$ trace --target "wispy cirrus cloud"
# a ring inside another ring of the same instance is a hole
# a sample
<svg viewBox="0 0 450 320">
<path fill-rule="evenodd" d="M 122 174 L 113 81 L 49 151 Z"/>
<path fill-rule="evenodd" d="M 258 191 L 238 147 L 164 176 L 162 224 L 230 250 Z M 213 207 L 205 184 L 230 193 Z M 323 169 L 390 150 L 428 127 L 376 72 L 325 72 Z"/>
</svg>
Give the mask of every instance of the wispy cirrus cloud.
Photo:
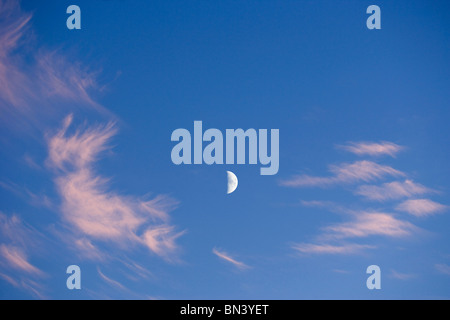
<svg viewBox="0 0 450 320">
<path fill-rule="evenodd" d="M 10 266 L 16 269 L 27 272 L 27 273 L 40 275 L 43 273 L 39 269 L 30 263 L 24 251 L 17 247 L 9 245 L 1 244 L 0 247 L 0 254 Z"/>
<path fill-rule="evenodd" d="M 446 206 L 428 199 L 411 199 L 403 202 L 396 206 L 396 210 L 406 212 L 412 215 L 419 217 L 423 217 L 433 215 L 444 211 L 449 208 Z"/>
<path fill-rule="evenodd" d="M 394 270 L 391 270 L 390 277 L 393 278 L 400 280 L 408 280 L 412 279 L 417 278 L 417 274 L 405 273 L 398 272 Z"/>
<path fill-rule="evenodd" d="M 3 125 L 10 125 L 18 122 L 23 123 L 35 123 L 37 119 L 54 113 L 59 114 L 64 109 L 60 101 L 79 101 L 81 106 L 93 108 L 104 113 L 109 113 L 91 97 L 90 90 L 99 88 L 96 82 L 96 73 L 89 71 L 80 64 L 66 57 L 62 50 L 46 48 L 35 44 L 31 26 L 32 14 L 23 12 L 18 1 L 12 0 L 0 0 L 0 120 L 6 120 Z"/>
<path fill-rule="evenodd" d="M 435 264 L 435 269 L 439 272 L 446 275 L 450 275 L 450 266 L 446 264 Z"/>
<path fill-rule="evenodd" d="M 409 222 L 397 219 L 391 214 L 380 212 L 361 212 L 353 216 L 353 220 L 346 222 L 333 225 L 323 228 L 326 232 L 325 237 L 335 238 L 340 239 L 344 238 L 363 237 L 373 236 L 377 235 L 393 237 L 402 237 L 411 235 L 413 231 L 418 231 L 418 228 Z"/>
<path fill-rule="evenodd" d="M 359 182 L 368 182 L 390 176 L 404 176 L 405 174 L 389 166 L 382 165 L 368 160 L 364 160 L 351 163 L 344 163 L 337 165 L 329 165 L 329 171 L 334 174 L 332 176 L 324 177 L 305 175 L 297 175 L 289 179 L 282 180 L 279 185 L 290 187 L 326 187 L 339 184 L 347 184 Z"/>
<path fill-rule="evenodd" d="M 97 267 L 97 271 L 101 278 L 106 282 L 112 286 L 118 289 L 123 290 L 127 290 L 127 288 L 119 282 L 108 277 L 103 273 L 102 272 L 99 267 Z"/>
<path fill-rule="evenodd" d="M 81 240 L 77 242 L 77 248 L 81 246 L 86 256 L 99 257 L 99 249 L 92 243 L 95 241 L 112 242 L 123 248 L 135 245 L 144 245 L 152 252 L 167 259 L 173 254 L 177 247 L 175 241 L 183 232 L 176 233 L 174 227 L 168 224 L 169 217 L 168 212 L 176 203 L 169 198 L 160 195 L 150 201 L 131 196 L 123 196 L 108 190 L 107 180 L 96 174 L 92 167 L 101 152 L 107 150 L 109 140 L 117 132 L 112 122 L 102 126 L 93 126 L 68 135 L 67 131 L 73 120 L 72 116 L 68 116 L 65 120 L 62 129 L 48 139 L 49 152 L 48 165 L 54 169 L 57 175 L 55 180 L 58 191 L 62 199 L 62 212 L 64 220 L 71 226 L 74 233 L 79 235 Z"/>
<path fill-rule="evenodd" d="M 383 201 L 415 196 L 432 192 L 434 191 L 420 184 L 416 183 L 411 180 L 402 181 L 396 181 L 383 184 L 379 186 L 375 185 L 363 185 L 358 187 L 355 192 L 358 195 L 360 195 L 370 200 Z"/>
<path fill-rule="evenodd" d="M 227 253 L 221 250 L 219 250 L 215 248 L 213 248 L 212 252 L 217 256 L 225 261 L 229 262 L 230 263 L 239 269 L 243 270 L 245 269 L 249 269 L 250 267 L 242 262 L 238 261 L 233 258 Z"/>
<path fill-rule="evenodd" d="M 36 230 L 26 224 L 16 215 L 8 216 L 0 211 L 0 277 L 15 287 L 19 288 L 26 291 L 39 298 L 45 298 L 41 284 L 36 281 L 46 276 L 44 272 L 31 262 L 30 253 L 36 251 L 35 245 L 40 242 L 36 239 L 39 235 Z"/>
<path fill-rule="evenodd" d="M 298 252 L 304 254 L 335 254 L 344 255 L 357 254 L 369 249 L 375 249 L 377 246 L 346 242 L 353 238 L 364 238 L 376 236 L 381 236 L 395 238 L 401 238 L 410 236 L 420 230 L 419 228 L 409 222 L 397 219 L 392 214 L 377 212 L 356 212 L 351 210 L 347 210 L 347 214 L 351 212 L 352 219 L 346 222 L 333 224 L 322 228 L 322 233 L 317 236 L 319 243 L 297 243 L 291 247 Z"/>
<path fill-rule="evenodd" d="M 374 246 L 366 245 L 352 244 L 354 243 L 339 245 L 322 244 L 304 243 L 293 244 L 292 248 L 298 252 L 304 254 L 337 254 L 342 255 L 359 253 L 366 249 L 371 249 L 375 248 Z"/>
<path fill-rule="evenodd" d="M 338 145 L 337 147 L 339 148 L 360 156 L 366 155 L 373 156 L 388 155 L 394 158 L 398 152 L 402 151 L 405 148 L 392 142 L 384 141 L 380 142 L 350 142 L 344 145 Z"/>
<path fill-rule="evenodd" d="M 295 244 L 292 248 L 300 253 L 317 254 L 355 254 L 377 246 L 370 246 L 353 242 L 357 239 L 369 238 L 373 241 L 375 237 L 396 238 L 404 238 L 419 234 L 422 229 L 386 209 L 368 207 L 367 202 L 358 201 L 351 204 L 340 204 L 335 201 L 319 200 L 302 200 L 301 204 L 305 207 L 317 207 L 325 209 L 331 212 L 340 213 L 346 219 L 342 222 L 330 224 L 321 228 L 321 232 L 317 234 L 315 242 Z M 380 185 L 368 185 L 367 182 L 371 182 L 385 178 L 405 178 L 407 174 L 392 167 L 367 160 L 328 166 L 332 175 L 323 177 L 306 175 L 295 176 L 290 179 L 282 181 L 280 185 L 292 187 L 326 187 L 345 184 L 356 184 L 353 194 L 377 201 L 394 200 L 411 197 L 421 194 L 436 192 L 426 187 L 410 180 L 388 182 Z M 389 155 L 393 157 L 405 147 L 384 140 L 383 142 L 352 142 L 338 147 L 360 156 L 370 156 Z M 396 206 L 396 210 L 422 216 L 432 214 L 444 209 L 442 205 L 429 201 L 431 200 L 422 201 L 406 201 Z"/>
</svg>

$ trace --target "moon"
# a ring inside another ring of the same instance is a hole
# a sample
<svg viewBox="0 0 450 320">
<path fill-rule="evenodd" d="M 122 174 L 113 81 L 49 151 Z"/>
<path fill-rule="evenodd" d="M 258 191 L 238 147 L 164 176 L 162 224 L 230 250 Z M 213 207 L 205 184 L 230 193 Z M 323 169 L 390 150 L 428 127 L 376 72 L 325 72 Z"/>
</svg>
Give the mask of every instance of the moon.
<svg viewBox="0 0 450 320">
<path fill-rule="evenodd" d="M 233 172 L 229 171 L 227 171 L 227 194 L 234 192 L 238 185 L 238 180 L 236 176 Z"/>
</svg>

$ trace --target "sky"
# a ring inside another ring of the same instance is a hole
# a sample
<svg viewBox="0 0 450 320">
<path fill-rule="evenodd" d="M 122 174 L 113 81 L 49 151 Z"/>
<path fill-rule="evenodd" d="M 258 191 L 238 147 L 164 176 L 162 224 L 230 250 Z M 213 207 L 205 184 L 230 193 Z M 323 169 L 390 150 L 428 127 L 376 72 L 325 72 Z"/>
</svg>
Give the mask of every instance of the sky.
<svg viewBox="0 0 450 320">
<path fill-rule="evenodd" d="M 450 132 L 450 9 L 448 1 L 286 1 L 62 1 L 0 0 L 0 299 L 450 299 L 450 166 L 448 139 Z M 181 127 L 193 133 L 195 121 L 202 121 L 203 129 L 279 129 L 279 171 L 274 175 L 260 175 L 260 164 L 173 164 L 171 133 Z M 74 4 L 81 8 L 81 29 L 68 30 L 66 7 Z M 368 30 L 366 7 L 374 4 L 381 8 L 381 29 Z M 375 264 L 381 269 L 381 289 L 368 290 L 366 268 Z M 66 286 L 69 265 L 80 266 L 81 290 L 69 290 Z M 240 181 L 236 190 L 227 195 L 226 171 L 232 171 Z"/>
</svg>

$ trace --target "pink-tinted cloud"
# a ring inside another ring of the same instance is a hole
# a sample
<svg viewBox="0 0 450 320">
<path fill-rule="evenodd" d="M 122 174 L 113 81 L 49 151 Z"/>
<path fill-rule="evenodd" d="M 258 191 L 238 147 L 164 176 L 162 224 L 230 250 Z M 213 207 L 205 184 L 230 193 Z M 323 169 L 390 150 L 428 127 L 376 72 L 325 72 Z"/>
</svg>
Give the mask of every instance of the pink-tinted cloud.
<svg viewBox="0 0 450 320">
<path fill-rule="evenodd" d="M 400 280 L 409 280 L 417 277 L 418 276 L 414 274 L 404 273 L 398 272 L 394 270 L 391 270 L 390 277 L 393 278 Z"/>
<path fill-rule="evenodd" d="M 304 254 L 338 254 L 342 255 L 357 254 L 369 249 L 377 248 L 375 246 L 345 242 L 353 238 L 363 238 L 373 236 L 402 237 L 406 237 L 411 235 L 419 229 L 411 223 L 397 219 L 392 215 L 387 213 L 371 212 L 356 212 L 348 210 L 349 214 L 351 212 L 352 219 L 350 221 L 331 225 L 323 228 L 323 233 L 317 237 L 320 243 L 301 243 L 293 245 L 292 248 L 298 252 Z M 345 241 L 344 243 L 330 244 L 329 241 L 336 242 L 340 242 Z"/>
<path fill-rule="evenodd" d="M 45 277 L 45 273 L 33 264 L 31 262 L 30 254 L 37 251 L 36 245 L 40 243 L 38 240 L 39 233 L 20 219 L 17 215 L 8 216 L 0 211 L 0 277 L 15 287 L 19 288 L 26 291 L 34 296 L 38 298 L 45 298 L 43 287 L 33 279 Z"/>
<path fill-rule="evenodd" d="M 233 258 L 227 253 L 223 251 L 217 250 L 219 249 L 214 248 L 212 251 L 215 255 L 224 260 L 232 264 L 239 269 L 242 269 L 240 270 L 251 268 L 242 262 L 238 261 Z"/>
<path fill-rule="evenodd" d="M 397 219 L 392 215 L 387 213 L 373 212 L 361 212 L 353 216 L 353 220 L 346 222 L 333 225 L 325 228 L 327 238 L 328 237 L 342 239 L 342 238 L 365 237 L 379 235 L 393 237 L 403 237 L 411 235 L 413 231 L 417 231 L 419 229 L 409 222 Z"/>
<path fill-rule="evenodd" d="M 36 45 L 33 39 L 31 26 L 32 14 L 22 12 L 19 1 L 11 0 L 0 0 L 0 118 L 6 126 L 15 123 L 35 123 L 37 119 L 53 114 L 59 114 L 63 108 L 60 101 L 76 101 L 81 106 L 92 107 L 99 111 L 106 112 L 91 96 L 89 90 L 97 88 L 95 73 L 89 71 L 79 63 L 75 62 L 71 58 L 67 58 L 61 50 L 47 48 Z"/>
<path fill-rule="evenodd" d="M 167 259 L 176 249 L 175 239 L 182 233 L 176 233 L 174 227 L 168 224 L 169 217 L 168 212 L 175 203 L 167 197 L 159 196 L 151 200 L 146 200 L 131 196 L 123 196 L 108 190 L 107 180 L 96 174 L 92 167 L 101 152 L 108 148 L 109 139 L 115 134 L 116 130 L 113 124 L 90 127 L 82 131 L 78 130 L 74 133 L 69 135 L 67 131 L 73 120 L 70 116 L 65 119 L 62 129 L 48 140 L 49 152 L 48 165 L 54 169 L 57 175 L 56 184 L 62 199 L 62 213 L 64 219 L 83 240 L 77 242 L 77 246 L 93 257 L 99 257 L 99 252 L 93 241 L 113 242 L 122 248 L 137 245 L 145 245 L 149 250 L 158 255 Z"/>
<path fill-rule="evenodd" d="M 338 165 L 332 165 L 328 168 L 334 175 L 327 177 L 321 177 L 305 175 L 299 175 L 287 180 L 281 181 L 281 186 L 296 187 L 325 187 L 340 184 L 346 184 L 360 182 L 368 182 L 390 176 L 403 176 L 405 174 L 389 166 L 381 165 L 371 161 L 364 160 L 362 161 L 358 161 L 351 163 L 345 163 Z"/>
<path fill-rule="evenodd" d="M 396 181 L 382 184 L 381 186 L 371 185 L 363 185 L 358 187 L 355 193 L 364 197 L 371 200 L 381 201 L 404 198 L 429 193 L 434 191 L 427 188 L 420 184 L 416 183 L 411 180 L 406 180 L 402 182 Z"/>
<path fill-rule="evenodd" d="M 404 149 L 403 147 L 391 142 L 383 141 L 378 143 L 374 142 L 351 142 L 346 145 L 337 146 L 339 148 L 361 156 L 364 155 L 376 156 L 385 155 L 389 155 L 395 157 L 397 153 Z"/>
<path fill-rule="evenodd" d="M 403 211 L 415 216 L 419 217 L 423 217 L 433 215 L 445 211 L 448 207 L 446 206 L 428 199 L 410 199 L 412 200 L 407 200 L 399 204 L 395 209 L 399 211 Z"/>
<path fill-rule="evenodd" d="M 33 274 L 41 275 L 43 273 L 39 269 L 34 266 L 29 262 L 27 257 L 24 252 L 24 251 L 19 248 L 14 246 L 9 246 L 1 243 L 0 248 L 0 256 L 13 268 Z"/>
<path fill-rule="evenodd" d="M 122 290 L 126 290 L 128 289 L 119 282 L 108 277 L 101 272 L 100 268 L 97 267 L 97 271 L 101 278 L 106 282 L 112 286 L 118 289 Z"/>
<path fill-rule="evenodd" d="M 105 254 L 88 239 L 86 238 L 78 238 L 80 239 L 74 238 L 73 242 L 81 257 L 84 258 L 91 260 L 95 260 L 100 261 L 107 259 L 106 258 Z"/>
<path fill-rule="evenodd" d="M 362 252 L 363 250 L 376 248 L 374 246 L 354 244 L 335 245 L 325 244 L 298 243 L 292 246 L 293 249 L 303 254 L 340 254 L 338 255 L 354 254 Z"/>
</svg>

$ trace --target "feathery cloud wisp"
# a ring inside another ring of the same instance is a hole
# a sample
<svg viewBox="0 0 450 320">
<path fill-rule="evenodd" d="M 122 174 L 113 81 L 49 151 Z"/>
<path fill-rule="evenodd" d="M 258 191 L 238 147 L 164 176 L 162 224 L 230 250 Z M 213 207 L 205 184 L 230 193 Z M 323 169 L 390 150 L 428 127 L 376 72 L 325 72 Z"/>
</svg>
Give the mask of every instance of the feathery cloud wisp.
<svg viewBox="0 0 450 320">
<path fill-rule="evenodd" d="M 292 246 L 293 249 L 303 254 L 353 254 L 358 253 L 366 249 L 370 249 L 375 248 L 374 246 L 354 244 L 335 245 L 325 244 L 298 243 Z"/>
<path fill-rule="evenodd" d="M 383 141 L 378 143 L 372 142 L 351 142 L 346 145 L 340 145 L 336 147 L 348 151 L 357 155 L 368 155 L 372 156 L 389 155 L 395 157 L 397 153 L 403 149 L 403 147 L 391 142 Z"/>
<path fill-rule="evenodd" d="M 341 239 L 341 238 L 364 237 L 376 235 L 382 235 L 392 237 L 398 237 L 409 236 L 414 231 L 419 229 L 407 221 L 402 221 L 387 213 L 373 212 L 362 212 L 354 216 L 354 220 L 347 222 L 336 224 L 325 228 L 326 233 L 326 237 Z"/>
<path fill-rule="evenodd" d="M 22 289 L 39 298 L 45 298 L 43 292 L 45 291 L 40 284 L 32 279 L 41 278 L 45 276 L 44 272 L 30 262 L 29 252 L 35 252 L 30 249 L 35 249 L 36 243 L 40 243 L 39 238 L 40 234 L 36 230 L 25 223 L 16 215 L 8 216 L 0 211 L 0 276 L 5 280 L 15 287 Z"/>
<path fill-rule="evenodd" d="M 394 270 L 391 270 L 390 278 L 391 277 L 400 280 L 407 280 L 412 279 L 417 277 L 418 276 L 414 274 L 402 273 L 398 272 Z"/>
<path fill-rule="evenodd" d="M 423 217 L 433 215 L 445 211 L 448 207 L 446 206 L 428 199 L 411 199 L 403 202 L 399 204 L 395 209 L 399 211 L 403 211 L 415 216 L 419 217 Z"/>
<path fill-rule="evenodd" d="M 364 197 L 370 200 L 382 201 L 394 199 L 398 199 L 433 192 L 433 191 L 427 188 L 420 184 L 416 183 L 411 180 L 406 180 L 403 182 L 396 181 L 388 183 L 385 183 L 380 186 L 372 185 L 363 185 L 358 187 L 355 193 Z"/>
<path fill-rule="evenodd" d="M 142 200 L 131 196 L 123 196 L 107 190 L 107 180 L 95 174 L 92 166 L 100 153 L 108 148 L 107 143 L 116 131 L 112 123 L 102 126 L 90 127 L 83 131 L 78 131 L 68 136 L 67 131 L 72 121 L 72 115 L 65 119 L 62 129 L 49 139 L 49 153 L 48 164 L 57 171 L 56 185 L 62 198 L 62 211 L 64 220 L 74 227 L 75 234 L 80 233 L 83 240 L 77 242 L 77 246 L 82 248 L 87 256 L 98 257 L 99 253 L 97 248 L 92 244 L 92 240 L 114 242 L 120 246 L 138 244 L 147 246 L 149 250 L 167 259 L 176 249 L 175 240 L 181 233 L 174 233 L 174 227 L 167 224 L 169 218 L 168 212 L 175 203 L 168 198 L 161 196 L 149 201 Z"/>
<path fill-rule="evenodd" d="M 338 184 L 343 184 L 354 183 L 363 181 L 366 182 L 372 181 L 389 176 L 404 176 L 404 173 L 389 166 L 381 165 L 371 161 L 364 160 L 362 161 L 358 161 L 351 163 L 345 163 L 338 165 L 332 165 L 328 168 L 333 174 L 333 176 L 325 177 L 321 177 L 305 175 L 297 175 L 290 179 L 281 181 L 281 186 L 296 187 L 306 187 L 310 186 L 325 187 Z"/>
<path fill-rule="evenodd" d="M 1 244 L 0 247 L 0 254 L 9 264 L 12 267 L 31 274 L 41 275 L 42 271 L 35 267 L 28 261 L 27 257 L 23 251 L 18 247 Z"/>
<path fill-rule="evenodd" d="M 223 251 L 219 251 L 218 249 L 214 248 L 213 248 L 212 252 L 220 258 L 226 261 L 231 263 L 236 267 L 242 270 L 250 268 L 250 267 L 243 263 L 234 259 L 230 255 Z"/>
<path fill-rule="evenodd" d="M 437 271 L 443 274 L 450 275 L 450 266 L 446 264 L 435 264 L 435 267 Z"/>
<path fill-rule="evenodd" d="M 0 119 L 8 118 L 7 124 L 17 121 L 35 122 L 38 116 L 58 112 L 61 108 L 61 104 L 56 108 L 47 102 L 64 100 L 81 102 L 83 106 L 93 107 L 98 111 L 107 112 L 104 108 L 94 101 L 89 93 L 90 89 L 95 89 L 97 86 L 94 73 L 88 71 L 78 63 L 66 58 L 61 51 L 37 46 L 32 40 L 30 22 L 33 14 L 22 12 L 18 1 L 10 0 L 0 0 Z"/>
<path fill-rule="evenodd" d="M 106 282 L 112 286 L 121 290 L 126 290 L 128 289 L 119 282 L 108 277 L 101 272 L 100 268 L 97 267 L 97 271 L 101 278 Z"/>
</svg>

